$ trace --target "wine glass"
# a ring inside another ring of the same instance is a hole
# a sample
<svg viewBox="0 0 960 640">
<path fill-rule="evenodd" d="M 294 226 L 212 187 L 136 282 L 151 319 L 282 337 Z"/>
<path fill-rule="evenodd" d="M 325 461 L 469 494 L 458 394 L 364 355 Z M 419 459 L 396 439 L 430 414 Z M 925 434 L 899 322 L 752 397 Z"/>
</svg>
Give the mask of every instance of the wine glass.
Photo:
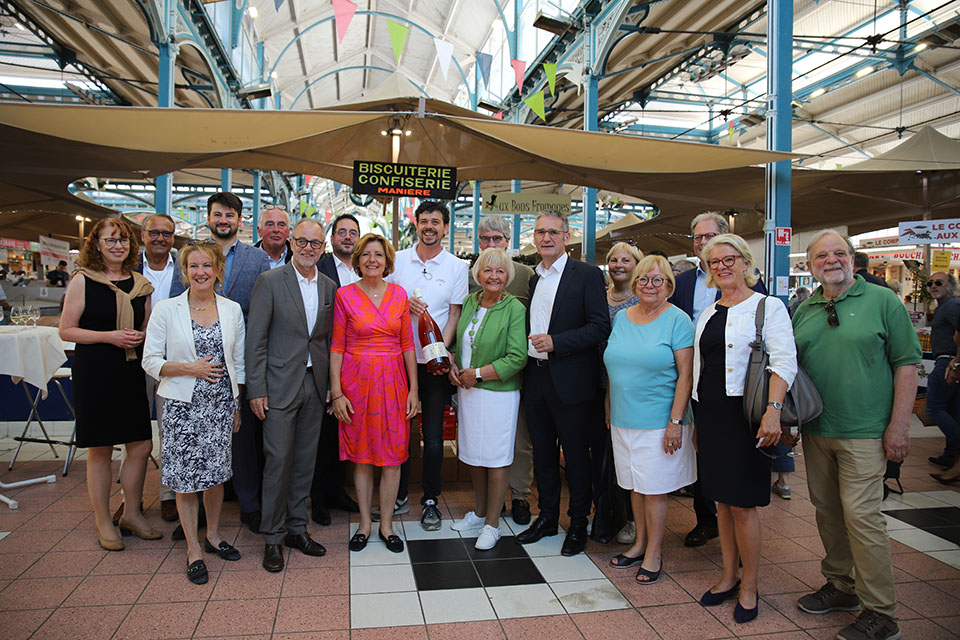
<svg viewBox="0 0 960 640">
<path fill-rule="evenodd" d="M 39 305 L 31 305 L 29 308 L 29 316 L 32 322 L 32 326 L 36 328 L 37 323 L 41 316 L 41 311 Z"/>
<path fill-rule="evenodd" d="M 23 306 L 13 306 L 11 312 L 11 321 L 14 325 L 19 326 L 21 325 L 23 316 Z"/>
</svg>

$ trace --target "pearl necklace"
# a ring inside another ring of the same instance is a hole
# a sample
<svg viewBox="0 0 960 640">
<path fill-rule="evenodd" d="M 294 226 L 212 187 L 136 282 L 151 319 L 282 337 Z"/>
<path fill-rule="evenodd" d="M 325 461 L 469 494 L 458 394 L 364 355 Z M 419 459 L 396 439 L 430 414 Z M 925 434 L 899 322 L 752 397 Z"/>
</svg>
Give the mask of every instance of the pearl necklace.
<svg viewBox="0 0 960 640">
<path fill-rule="evenodd" d="M 608 291 L 609 299 L 616 303 L 623 302 L 633 297 L 633 293 L 629 292 L 623 297 L 619 298 L 615 297 L 613 288 Z"/>
</svg>

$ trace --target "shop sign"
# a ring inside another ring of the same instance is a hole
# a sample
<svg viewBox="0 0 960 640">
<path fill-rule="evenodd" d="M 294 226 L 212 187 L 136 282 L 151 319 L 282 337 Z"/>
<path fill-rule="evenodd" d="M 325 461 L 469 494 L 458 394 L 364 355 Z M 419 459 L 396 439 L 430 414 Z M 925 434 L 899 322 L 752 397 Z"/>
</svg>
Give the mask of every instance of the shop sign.
<svg viewBox="0 0 960 640">
<path fill-rule="evenodd" d="M 960 219 L 944 219 L 942 220 L 927 220 L 904 222 L 899 222 L 899 241 L 903 244 L 915 244 L 924 245 L 928 244 L 960 241 Z"/>
<path fill-rule="evenodd" d="M 937 250 L 932 252 L 932 260 L 931 265 L 934 270 L 944 270 L 949 269 L 951 260 L 951 251 L 945 250 Z"/>
<path fill-rule="evenodd" d="M 899 244 L 900 240 L 898 236 L 890 236 L 886 237 L 876 238 L 865 240 L 861 240 L 858 249 L 864 249 L 891 246 L 895 246 Z"/>
<path fill-rule="evenodd" d="M 356 160 L 354 164 L 353 179 L 353 193 L 376 196 L 401 197 L 401 196 L 441 200 L 455 200 L 457 183 L 456 168 L 446 167 Z"/>
<path fill-rule="evenodd" d="M 43 236 L 39 236 L 40 243 L 41 264 L 48 267 L 56 267 L 61 260 L 69 263 L 69 243 L 66 241 L 58 240 Z"/>
<path fill-rule="evenodd" d="M 777 227 L 776 230 L 775 242 L 776 246 L 791 246 L 792 236 L 792 227 Z"/>
<path fill-rule="evenodd" d="M 0 238 L 0 247 L 9 249 L 30 250 L 32 244 L 28 241 L 6 238 Z"/>
<path fill-rule="evenodd" d="M 895 260 L 916 260 L 922 262 L 924 259 L 924 253 L 922 249 L 916 249 L 918 250 L 886 252 L 879 252 L 867 254 L 870 260 L 884 260 L 888 261 Z M 950 258 L 952 262 L 960 262 L 960 251 L 944 251 L 950 254 Z"/>
<path fill-rule="evenodd" d="M 570 195 L 564 194 L 547 194 L 509 193 L 494 193 L 482 195 L 482 214 L 506 215 L 513 214 L 538 214 L 547 210 L 556 210 L 566 216 L 570 215 L 572 211 L 572 199 Z"/>
</svg>

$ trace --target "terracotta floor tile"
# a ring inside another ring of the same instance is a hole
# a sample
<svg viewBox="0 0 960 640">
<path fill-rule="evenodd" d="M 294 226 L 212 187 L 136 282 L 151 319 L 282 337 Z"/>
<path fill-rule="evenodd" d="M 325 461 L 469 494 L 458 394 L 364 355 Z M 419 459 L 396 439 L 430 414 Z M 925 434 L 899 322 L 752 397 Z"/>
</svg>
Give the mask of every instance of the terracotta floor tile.
<svg viewBox="0 0 960 640">
<path fill-rule="evenodd" d="M 240 560 L 235 561 L 223 562 L 223 571 L 227 572 L 238 571 L 264 571 L 262 567 L 264 548 L 262 541 L 261 544 L 252 546 L 248 545 L 244 546 L 235 546 L 241 554 Z M 208 554 L 207 557 L 212 558 L 216 557 Z"/>
<path fill-rule="evenodd" d="M 747 623 L 740 624 L 734 621 L 735 600 L 731 600 L 719 606 L 709 608 L 708 611 L 720 622 L 738 636 L 762 635 L 765 639 L 769 634 L 800 630 L 799 626 L 792 622 L 775 608 L 771 606 L 761 597 L 760 607 L 757 618 Z"/>
<path fill-rule="evenodd" d="M 262 569 L 258 571 L 230 572 L 221 573 L 210 600 L 241 600 L 271 598 L 279 598 L 284 579 L 284 573 L 270 573 Z"/>
<path fill-rule="evenodd" d="M 203 585 L 196 585 L 190 582 L 185 574 L 159 573 L 151 576 L 145 576 L 150 579 L 139 598 L 138 603 L 206 602 L 217 585 L 218 577 L 213 575 L 208 583 Z"/>
<path fill-rule="evenodd" d="M 292 550 L 288 558 L 287 569 L 300 569 L 334 567 L 349 567 L 349 552 L 346 541 L 343 543 L 336 543 L 324 544 L 327 553 L 321 557 L 316 557 L 308 556 L 296 550 Z"/>
<path fill-rule="evenodd" d="M 169 553 L 169 549 L 150 549 L 148 550 L 125 550 L 119 553 L 106 552 L 100 562 L 92 571 L 92 575 L 113 575 L 142 573 L 155 574 Z"/>
<path fill-rule="evenodd" d="M 0 579 L 10 579 L 18 577 L 39 559 L 44 555 L 39 552 L 26 552 L 24 553 L 5 553 L 0 556 Z"/>
<path fill-rule="evenodd" d="M 131 607 L 127 605 L 106 606 L 62 607 L 56 610 L 36 632 L 31 640 L 77 640 L 81 638 L 97 639 L 102 638 L 110 638 L 124 619 Z"/>
<path fill-rule="evenodd" d="M 496 620 L 426 625 L 430 640 L 497 640 L 506 638 L 503 631 L 500 621 Z"/>
<path fill-rule="evenodd" d="M 960 599 L 942 591 L 926 583 L 916 582 L 897 585 L 896 594 L 898 600 L 924 616 L 929 617 L 938 616 L 960 611 Z"/>
<path fill-rule="evenodd" d="M 54 531 L 40 533 L 21 530 L 15 530 L 0 540 L 0 554 L 37 552 L 44 553 L 56 546 L 65 535 L 65 531 Z"/>
<path fill-rule="evenodd" d="M 636 640 L 652 640 L 660 637 L 634 608 L 616 611 L 572 614 L 571 617 L 586 640 L 612 640 L 616 638 L 630 638 Z M 431 640 L 433 636 L 431 631 Z"/>
<path fill-rule="evenodd" d="M 143 574 L 134 574 L 132 575 L 106 576 L 92 576 L 85 578 L 64 602 L 64 606 L 121 605 L 131 605 L 137 601 L 151 576 Z"/>
<path fill-rule="evenodd" d="M 298 598 L 285 598 L 281 599 L 276 619 L 275 632 L 289 633 L 305 631 L 316 631 L 346 629 L 350 627 L 349 596 L 317 596 Z"/>
<path fill-rule="evenodd" d="M 83 525 L 69 532 L 61 532 L 55 531 L 42 533 L 43 536 L 57 535 L 58 541 L 51 549 L 55 551 L 88 551 L 101 549 L 96 536 L 95 529 L 92 524 L 89 526 Z M 127 544 L 128 539 L 125 539 L 123 543 Z"/>
<path fill-rule="evenodd" d="M 762 595 L 801 591 L 807 588 L 806 584 L 793 576 L 781 567 L 773 564 L 765 565 L 760 568 L 758 590 Z"/>
<path fill-rule="evenodd" d="M 333 595 L 350 595 L 349 573 L 342 568 L 320 568 L 318 569 L 288 569 L 285 574 L 282 596 L 287 597 Z"/>
<path fill-rule="evenodd" d="M 841 627 L 851 623 L 855 618 L 855 614 L 847 612 L 834 612 L 817 615 L 807 613 L 800 610 L 796 604 L 798 598 L 809 592 L 805 591 L 788 594 L 779 594 L 762 597 L 763 601 L 775 608 L 786 618 L 802 629 L 809 631 L 813 629 Z"/>
<path fill-rule="evenodd" d="M 955 597 L 960 598 L 960 579 L 956 579 L 952 580 L 944 580 L 927 582 L 938 589 Z M 960 615 L 959 611 L 957 615 Z"/>
<path fill-rule="evenodd" d="M 33 609 L 57 607 L 66 599 L 83 578 L 77 577 L 59 577 L 55 578 L 29 579 L 23 578 L 14 581 L 0 593 L 0 611 L 4 611 L 20 609 Z"/>
<path fill-rule="evenodd" d="M 108 552 L 101 550 L 94 551 L 48 552 L 43 556 L 24 573 L 22 577 L 31 578 L 57 577 L 68 576 L 85 576 L 92 571 Z"/>
<path fill-rule="evenodd" d="M 636 571 L 625 570 L 627 575 L 621 578 L 610 580 L 613 584 L 628 600 L 634 607 L 643 607 L 670 604 L 690 603 L 694 600 L 692 596 L 675 582 L 669 574 L 663 574 L 658 582 L 652 585 L 644 585 L 637 583 L 635 577 Z"/>
<path fill-rule="evenodd" d="M 272 640 L 350 640 L 351 635 L 351 631 L 347 630 L 335 630 L 333 631 L 324 631 L 289 634 L 285 633 L 279 634 L 273 634 Z M 237 640 L 247 640 L 245 637 Z"/>
<path fill-rule="evenodd" d="M 11 532 L 22 526 L 27 522 L 38 515 L 34 513 L 25 513 L 18 510 L 14 511 L 8 510 L 5 512 L 0 512 L 0 531 Z M 5 505 L 3 508 L 8 509 Z"/>
<path fill-rule="evenodd" d="M 56 512 L 45 510 L 27 521 L 22 525 L 21 529 L 25 531 L 68 531 L 73 529 L 88 518 L 91 514 L 84 512 Z"/>
<path fill-rule="evenodd" d="M 169 551 L 163 562 L 157 570 L 158 573 L 176 573 L 185 574 L 188 564 L 186 547 L 184 545 L 175 547 Z M 212 575 L 216 575 L 220 573 L 226 561 L 216 555 L 210 554 L 204 554 L 203 559 L 208 571 Z"/>
<path fill-rule="evenodd" d="M 241 628 L 246 633 L 255 634 L 272 633 L 274 626 L 274 620 L 278 598 L 268 599 L 215 601 L 208 602 L 195 632 L 195 636 L 219 636 L 234 633 Z"/>
<path fill-rule="evenodd" d="M 673 640 L 725 638 L 734 636 L 730 630 L 709 612 L 697 603 L 690 603 L 652 607 L 646 607 L 639 610 L 642 616 L 664 640 Z"/>
<path fill-rule="evenodd" d="M 3 611 L 0 616 L 2 616 L 3 634 L 5 640 L 25 640 L 30 637 L 33 633 L 55 610 L 53 609 L 37 609 L 33 610 L 13 611 Z"/>
<path fill-rule="evenodd" d="M 783 562 L 793 562 L 813 560 L 819 560 L 820 556 L 817 555 L 812 551 L 800 545 L 792 539 L 788 538 L 779 538 L 781 539 L 764 540 L 761 544 L 761 553 L 764 559 L 770 562 L 778 563 Z"/>
<path fill-rule="evenodd" d="M 152 604 L 138 604 L 133 606 L 114 636 L 114 640 L 151 640 L 165 638 L 188 638 L 192 636 L 204 609 L 204 603 L 192 603 Z"/>
<path fill-rule="evenodd" d="M 955 579 L 960 577 L 960 570 L 953 567 L 920 552 L 914 552 L 894 555 L 892 561 L 893 566 L 919 579 L 926 580 Z"/>
<path fill-rule="evenodd" d="M 580 632 L 568 614 L 560 616 L 547 616 L 520 618 L 502 619 L 501 623 L 508 640 L 540 640 L 547 638 L 554 640 L 570 640 L 583 638 Z"/>
<path fill-rule="evenodd" d="M 928 619 L 917 619 L 915 620 L 904 620 L 898 622 L 903 638 L 920 638 L 924 640 L 953 640 L 958 638 L 957 632 L 960 632 L 960 628 L 954 626 L 952 631 L 945 628 Z"/>
<path fill-rule="evenodd" d="M 960 628 L 960 615 L 957 616 L 933 618 L 932 621 L 948 631 L 957 632 Z"/>
<path fill-rule="evenodd" d="M 428 637 L 426 627 L 419 625 L 414 626 L 388 627 L 361 629 L 355 629 L 350 632 L 351 640 L 427 640 Z"/>
</svg>

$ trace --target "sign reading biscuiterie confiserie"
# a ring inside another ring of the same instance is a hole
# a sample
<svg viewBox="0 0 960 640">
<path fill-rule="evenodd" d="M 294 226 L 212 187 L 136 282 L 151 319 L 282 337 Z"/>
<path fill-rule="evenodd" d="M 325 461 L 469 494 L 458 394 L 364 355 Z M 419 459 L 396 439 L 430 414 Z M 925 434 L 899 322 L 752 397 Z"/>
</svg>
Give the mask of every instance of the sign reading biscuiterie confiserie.
<svg viewBox="0 0 960 640">
<path fill-rule="evenodd" d="M 506 192 L 508 193 L 492 193 L 484 194 L 482 198 L 482 213 L 496 215 L 519 214 L 537 214 L 546 210 L 556 210 L 566 216 L 570 215 L 572 211 L 571 196 L 566 194 L 539 194 Z"/>
<path fill-rule="evenodd" d="M 452 167 L 433 166 L 354 160 L 353 185 L 354 193 L 377 196 L 402 196 L 441 200 L 452 200 L 456 198 L 456 189 L 457 185 L 456 168 Z"/>
</svg>

